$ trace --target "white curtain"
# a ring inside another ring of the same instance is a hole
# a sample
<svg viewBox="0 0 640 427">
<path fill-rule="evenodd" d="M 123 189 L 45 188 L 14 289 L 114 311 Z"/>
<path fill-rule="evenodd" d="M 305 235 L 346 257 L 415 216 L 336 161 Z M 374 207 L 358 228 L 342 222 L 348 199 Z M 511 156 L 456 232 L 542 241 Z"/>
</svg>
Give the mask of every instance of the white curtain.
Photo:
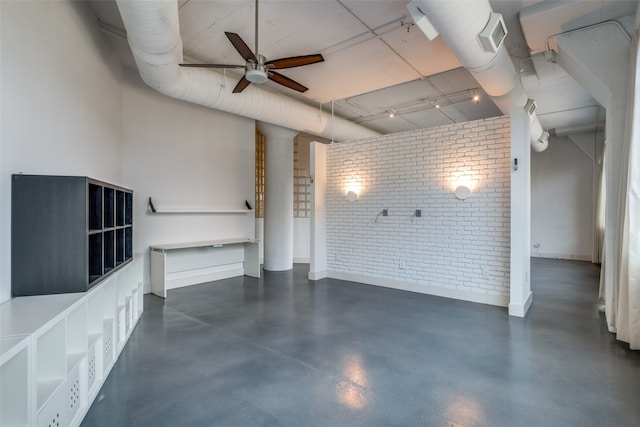
<svg viewBox="0 0 640 427">
<path fill-rule="evenodd" d="M 629 343 L 632 349 L 640 349 L 640 73 L 638 48 L 640 37 L 640 31 L 637 24 L 631 49 L 629 84 L 629 99 L 627 113 L 627 121 L 625 131 L 625 156 L 628 161 L 628 168 L 622 168 L 626 175 L 624 182 L 626 186 L 625 197 L 621 200 L 624 204 L 622 227 L 622 235 L 619 270 L 619 283 L 615 284 L 614 300 L 615 314 L 614 326 L 619 340 Z"/>
<path fill-rule="evenodd" d="M 596 174 L 597 174 L 596 181 L 598 188 L 597 193 L 596 208 L 594 214 L 594 235 L 592 253 L 592 262 L 597 264 L 602 262 L 604 258 L 604 247 L 605 217 L 606 195 L 606 174 L 604 168 L 605 163 L 604 158 L 604 149 L 602 154 L 594 153 L 594 161 L 598 167 L 594 169 Z M 603 282 L 601 279 L 601 297 L 603 290 Z"/>
</svg>

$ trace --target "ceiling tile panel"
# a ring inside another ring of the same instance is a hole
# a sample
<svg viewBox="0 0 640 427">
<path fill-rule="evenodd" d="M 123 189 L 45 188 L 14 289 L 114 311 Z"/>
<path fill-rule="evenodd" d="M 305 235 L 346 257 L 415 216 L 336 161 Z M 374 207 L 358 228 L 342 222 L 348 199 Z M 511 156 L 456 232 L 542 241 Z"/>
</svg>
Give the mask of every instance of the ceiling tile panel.
<svg viewBox="0 0 640 427">
<path fill-rule="evenodd" d="M 462 103 L 456 104 L 457 109 L 461 111 L 468 120 L 478 120 L 480 119 L 498 116 L 502 116 L 503 114 L 498 108 L 490 97 L 483 92 L 479 103 L 470 101 Z"/>
<path fill-rule="evenodd" d="M 420 129 L 421 127 L 419 124 L 417 125 L 409 121 L 405 120 L 401 116 L 397 116 L 393 118 L 386 117 L 379 119 L 370 121 L 362 124 L 364 125 L 385 134 L 403 132 Z"/>
<path fill-rule="evenodd" d="M 404 114 L 404 116 L 420 125 L 424 128 L 428 128 L 453 123 L 453 121 L 440 111 L 436 109 L 432 109 L 419 112 L 408 114 Z"/>
<path fill-rule="evenodd" d="M 410 82 L 353 97 L 349 100 L 363 106 L 369 110 L 378 113 L 387 111 L 391 108 L 394 108 L 411 103 L 420 102 L 425 99 L 435 97 L 439 95 L 434 88 L 422 80 L 415 80 Z"/>
</svg>

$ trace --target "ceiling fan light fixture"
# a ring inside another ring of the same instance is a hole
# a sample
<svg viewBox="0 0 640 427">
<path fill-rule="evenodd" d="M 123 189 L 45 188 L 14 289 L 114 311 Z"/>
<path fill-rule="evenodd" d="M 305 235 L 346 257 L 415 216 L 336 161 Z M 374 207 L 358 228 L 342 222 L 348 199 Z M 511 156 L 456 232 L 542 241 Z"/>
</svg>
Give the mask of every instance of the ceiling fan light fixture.
<svg viewBox="0 0 640 427">
<path fill-rule="evenodd" d="M 249 82 L 259 84 L 266 82 L 268 78 L 268 68 L 265 64 L 265 58 L 261 55 L 257 55 L 258 63 L 251 62 L 247 62 L 246 66 L 245 77 Z"/>
<path fill-rule="evenodd" d="M 247 80 L 248 80 L 252 83 L 260 84 L 266 82 L 268 78 L 268 75 L 266 71 L 262 69 L 250 69 L 245 72 L 245 76 Z"/>
</svg>

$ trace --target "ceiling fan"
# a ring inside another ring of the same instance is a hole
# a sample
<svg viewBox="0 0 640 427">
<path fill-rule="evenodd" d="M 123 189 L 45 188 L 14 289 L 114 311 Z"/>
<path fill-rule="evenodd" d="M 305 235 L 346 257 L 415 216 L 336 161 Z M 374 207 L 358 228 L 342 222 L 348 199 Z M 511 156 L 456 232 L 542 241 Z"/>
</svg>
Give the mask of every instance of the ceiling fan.
<svg viewBox="0 0 640 427">
<path fill-rule="evenodd" d="M 240 93 L 251 83 L 259 84 L 264 82 L 268 79 L 299 92 L 306 92 L 308 88 L 293 80 L 273 70 L 290 68 L 312 64 L 324 61 L 323 55 L 318 54 L 290 57 L 267 61 L 263 55 L 259 54 L 258 47 L 258 0 L 256 0 L 255 5 L 256 16 L 255 17 L 255 54 L 247 45 L 238 34 L 229 32 L 224 33 L 238 52 L 247 62 L 243 65 L 219 64 L 179 64 L 180 66 L 185 67 L 218 68 L 245 68 L 245 74 L 236 85 L 233 90 L 233 93 Z"/>
</svg>

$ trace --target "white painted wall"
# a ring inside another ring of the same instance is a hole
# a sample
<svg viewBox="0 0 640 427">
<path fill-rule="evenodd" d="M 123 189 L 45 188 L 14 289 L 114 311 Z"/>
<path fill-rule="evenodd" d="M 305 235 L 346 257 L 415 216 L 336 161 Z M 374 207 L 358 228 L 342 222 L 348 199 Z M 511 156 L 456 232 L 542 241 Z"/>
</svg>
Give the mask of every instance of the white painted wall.
<svg viewBox="0 0 640 427">
<path fill-rule="evenodd" d="M 310 255 L 310 218 L 293 218 L 293 263 L 309 263 Z"/>
<path fill-rule="evenodd" d="M 1 1 L 0 58 L 1 67 L 0 90 L 2 102 L 0 140 L 0 302 L 9 300 L 11 291 L 10 280 L 11 174 L 20 172 L 36 174 L 84 175 L 121 185 L 120 169 L 122 116 L 120 107 L 122 100 L 120 63 L 97 29 L 94 15 L 86 2 L 62 1 Z"/>
<path fill-rule="evenodd" d="M 510 111 L 510 146 L 510 167 L 511 183 L 510 196 L 511 200 L 510 221 L 510 298 L 508 310 L 510 316 L 525 317 L 532 302 L 530 241 L 531 237 L 531 158 L 533 151 L 530 144 L 532 122 L 527 112 L 520 106 L 513 106 Z"/>
<path fill-rule="evenodd" d="M 535 257 L 543 257 L 591 261 L 593 230 L 593 163 L 590 157 L 567 137 L 559 138 L 551 137 L 548 150 L 541 153 L 533 153 L 531 159 L 531 186 L 531 255 Z"/>
<path fill-rule="evenodd" d="M 510 249 L 510 133 L 508 116 L 385 136 L 356 142 L 333 144 L 328 147 L 327 186 L 327 276 L 502 306 L 508 305 Z M 456 176 L 470 176 L 473 188 L 473 196 L 463 202 L 452 195 Z M 346 201 L 345 193 L 352 180 L 361 186 L 360 199 L 355 202 Z M 376 218 L 383 208 L 389 209 L 389 216 Z M 415 209 L 422 209 L 422 218 L 412 218 Z"/>
<path fill-rule="evenodd" d="M 123 180 L 126 186 L 134 189 L 134 252 L 144 254 L 144 282 L 146 287 L 149 282 L 149 246 L 155 244 L 185 242 L 237 237 L 255 237 L 255 214 L 152 214 L 147 211 L 147 199 L 152 196 L 155 207 L 217 207 L 242 209 L 246 199 L 255 207 L 255 124 L 253 120 L 177 100 L 162 95 L 145 86 L 137 74 L 126 72 L 124 80 L 123 109 Z"/>
</svg>

